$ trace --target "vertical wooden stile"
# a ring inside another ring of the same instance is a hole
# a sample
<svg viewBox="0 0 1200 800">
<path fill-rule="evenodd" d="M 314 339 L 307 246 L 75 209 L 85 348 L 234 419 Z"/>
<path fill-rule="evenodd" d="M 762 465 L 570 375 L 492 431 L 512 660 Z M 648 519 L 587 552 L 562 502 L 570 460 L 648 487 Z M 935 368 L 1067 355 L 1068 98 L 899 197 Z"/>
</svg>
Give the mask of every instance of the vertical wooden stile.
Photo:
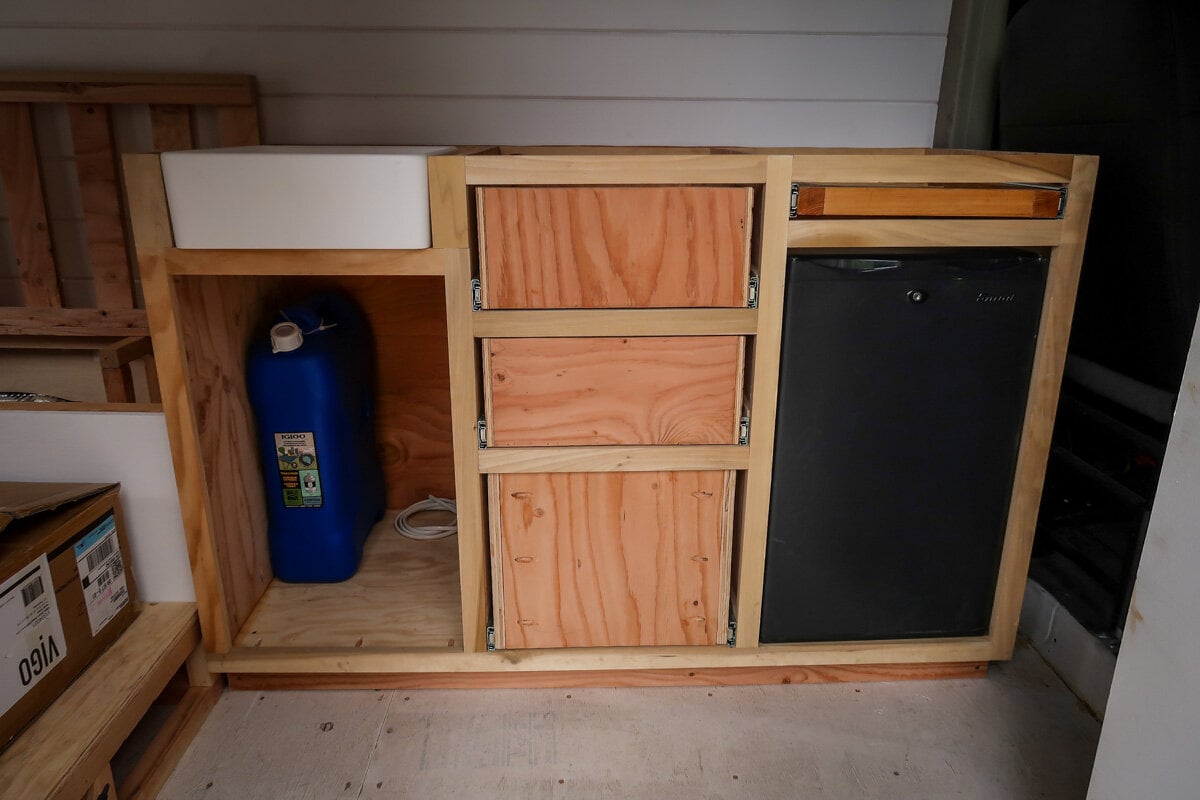
<svg viewBox="0 0 1200 800">
<path fill-rule="evenodd" d="M 788 156 L 768 156 L 763 201 L 759 273 L 758 326 L 755 338 L 752 377 L 752 427 L 749 445 L 751 452 L 740 509 L 741 535 L 738 571 L 736 620 L 738 627 L 737 648 L 753 648 L 758 646 L 774 444 L 774 432 L 778 387 L 778 368 L 781 340 L 787 242 L 788 207 L 791 181 L 792 159 Z"/>
<path fill-rule="evenodd" d="M 1075 156 L 1063 220 L 1062 242 L 1052 251 L 1025 414 L 989 631 L 993 659 L 1009 659 L 1012 654 L 1030 559 L 1063 372 L 1080 273 L 1098 162 L 1095 156 Z"/>
<path fill-rule="evenodd" d="M 26 306 L 37 308 L 60 308 L 62 302 L 47 218 L 33 128 L 30 103 L 0 103 L 0 182 L 3 186 L 14 248 L 19 268 L 19 275 Z"/>
<path fill-rule="evenodd" d="M 67 108 L 69 118 L 94 286 L 98 308 L 107 310 L 134 308 L 131 254 L 127 247 L 119 184 L 117 178 L 116 151 L 108 106 L 70 103 Z"/>
<path fill-rule="evenodd" d="M 158 155 L 127 155 L 124 159 L 124 177 L 135 250 L 139 260 L 167 426 L 200 619 L 206 648 L 210 652 L 227 652 L 231 646 L 234 633 L 211 524 L 212 515 L 199 444 L 199 437 L 188 390 L 183 332 L 175 313 L 175 288 L 159 250 L 174 245 Z"/>
</svg>

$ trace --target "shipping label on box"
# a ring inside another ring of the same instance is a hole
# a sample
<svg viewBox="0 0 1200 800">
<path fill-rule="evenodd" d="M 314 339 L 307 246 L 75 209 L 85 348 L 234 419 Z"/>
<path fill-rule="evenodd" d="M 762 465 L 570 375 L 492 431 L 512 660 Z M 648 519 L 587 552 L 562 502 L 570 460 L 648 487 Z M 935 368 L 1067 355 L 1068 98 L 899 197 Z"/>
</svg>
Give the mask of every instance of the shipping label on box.
<svg viewBox="0 0 1200 800">
<path fill-rule="evenodd" d="M 73 547 L 93 637 L 130 601 L 121 553 L 118 543 L 114 516 L 110 511 Z"/>
<path fill-rule="evenodd" d="M 0 586 L 0 715 L 9 710 L 66 657 L 67 647 L 47 557 L 43 554 Z"/>
</svg>

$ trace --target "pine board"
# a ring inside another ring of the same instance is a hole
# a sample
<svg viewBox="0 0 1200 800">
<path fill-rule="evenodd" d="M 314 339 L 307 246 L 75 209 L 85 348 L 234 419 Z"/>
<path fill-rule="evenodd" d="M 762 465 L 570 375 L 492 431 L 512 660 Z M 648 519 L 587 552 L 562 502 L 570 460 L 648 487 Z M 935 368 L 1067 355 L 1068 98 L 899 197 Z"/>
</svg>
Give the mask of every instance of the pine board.
<svg viewBox="0 0 1200 800">
<path fill-rule="evenodd" d="M 393 512 L 388 512 L 372 531 L 366 543 L 362 564 L 358 572 L 347 581 L 330 584 L 295 584 L 273 581 L 235 642 L 237 646 L 262 648 L 285 647 L 366 647 L 429 648 L 462 651 L 462 631 L 457 542 L 454 537 L 422 543 L 405 538 L 392 529 Z"/>
</svg>

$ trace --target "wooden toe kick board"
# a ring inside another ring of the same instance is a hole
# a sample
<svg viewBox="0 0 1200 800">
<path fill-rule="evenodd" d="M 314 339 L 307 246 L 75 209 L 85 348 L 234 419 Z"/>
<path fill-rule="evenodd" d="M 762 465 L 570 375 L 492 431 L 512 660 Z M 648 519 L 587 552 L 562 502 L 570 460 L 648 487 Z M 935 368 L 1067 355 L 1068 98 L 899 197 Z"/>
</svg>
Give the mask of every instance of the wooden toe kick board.
<svg viewBox="0 0 1200 800">
<path fill-rule="evenodd" d="M 677 472 L 509 474 L 489 476 L 494 614 L 498 649 L 654 645 L 711 645 L 725 642 L 728 621 L 731 526 L 735 473 L 728 471 Z"/>
<path fill-rule="evenodd" d="M 650 186 L 642 187 L 496 187 L 476 189 L 484 308 L 530 308 L 742 307 L 746 306 L 753 193 L 749 187 Z"/>
<path fill-rule="evenodd" d="M 715 336 L 711 337 L 653 337 L 529 339 L 483 339 L 485 414 L 489 446 L 735 444 L 741 408 L 744 337 Z"/>
</svg>

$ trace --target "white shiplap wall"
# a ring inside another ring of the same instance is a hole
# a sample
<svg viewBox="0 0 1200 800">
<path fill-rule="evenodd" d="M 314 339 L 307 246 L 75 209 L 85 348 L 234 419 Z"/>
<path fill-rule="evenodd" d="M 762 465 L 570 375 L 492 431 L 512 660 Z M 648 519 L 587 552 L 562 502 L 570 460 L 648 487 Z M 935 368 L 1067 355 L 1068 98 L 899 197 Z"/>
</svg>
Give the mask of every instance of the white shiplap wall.
<svg viewBox="0 0 1200 800">
<path fill-rule="evenodd" d="M 0 3 L 0 69 L 48 69 L 248 72 L 260 78 L 263 135 L 271 143 L 711 144 L 849 146 L 926 146 L 931 143 L 951 0 L 616 0 L 589 4 L 549 0 L 404 2 L 369 0 L 330 3 L 230 0 L 136 0 L 100 4 L 87 0 L 44 0 L 36 3 Z"/>
</svg>

